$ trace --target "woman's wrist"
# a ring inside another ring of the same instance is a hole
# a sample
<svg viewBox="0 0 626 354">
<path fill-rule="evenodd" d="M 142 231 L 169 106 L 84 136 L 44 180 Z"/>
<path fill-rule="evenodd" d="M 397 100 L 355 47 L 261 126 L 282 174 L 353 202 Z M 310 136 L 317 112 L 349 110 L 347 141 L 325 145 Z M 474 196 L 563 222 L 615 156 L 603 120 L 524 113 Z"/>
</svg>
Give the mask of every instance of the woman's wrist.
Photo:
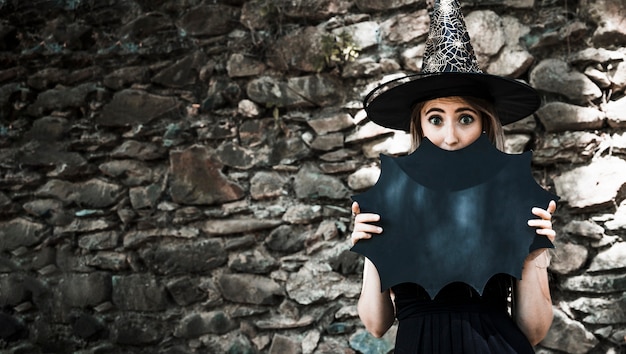
<svg viewBox="0 0 626 354">
<path fill-rule="evenodd" d="M 541 254 L 532 260 L 534 263 L 535 267 L 542 269 L 545 269 L 549 267 L 551 259 L 550 255 L 548 251 L 549 250 L 544 250 Z"/>
</svg>

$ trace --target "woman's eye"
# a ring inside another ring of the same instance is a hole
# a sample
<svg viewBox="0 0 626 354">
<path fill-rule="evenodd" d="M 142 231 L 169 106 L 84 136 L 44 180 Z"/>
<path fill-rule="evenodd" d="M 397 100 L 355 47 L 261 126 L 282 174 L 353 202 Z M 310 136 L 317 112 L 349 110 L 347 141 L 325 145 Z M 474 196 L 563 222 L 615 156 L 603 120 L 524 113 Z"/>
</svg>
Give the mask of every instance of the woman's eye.
<svg viewBox="0 0 626 354">
<path fill-rule="evenodd" d="M 466 125 L 471 124 L 476 119 L 470 115 L 462 115 L 460 119 L 460 123 Z"/>
<path fill-rule="evenodd" d="M 428 118 L 428 120 L 431 124 L 436 125 L 440 125 L 442 122 L 442 118 L 440 116 L 436 116 L 436 115 Z"/>
</svg>

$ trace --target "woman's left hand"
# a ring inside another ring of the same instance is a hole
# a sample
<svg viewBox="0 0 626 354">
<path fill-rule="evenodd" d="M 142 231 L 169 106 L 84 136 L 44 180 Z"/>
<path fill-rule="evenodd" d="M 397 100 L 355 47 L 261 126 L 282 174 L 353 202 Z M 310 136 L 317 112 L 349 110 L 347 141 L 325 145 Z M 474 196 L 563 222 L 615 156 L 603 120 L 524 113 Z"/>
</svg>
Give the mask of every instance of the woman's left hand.
<svg viewBox="0 0 626 354">
<path fill-rule="evenodd" d="M 528 225 L 537 228 L 536 233 L 540 235 L 546 236 L 553 243 L 556 237 L 556 233 L 552 227 L 552 215 L 556 209 L 556 203 L 553 199 L 548 205 L 547 209 L 544 209 L 537 207 L 532 208 L 532 213 L 538 217 L 538 219 L 534 219 L 528 220 Z M 531 260 L 535 258 L 541 254 L 545 249 L 539 249 L 534 251 L 529 255 L 528 259 Z"/>
</svg>

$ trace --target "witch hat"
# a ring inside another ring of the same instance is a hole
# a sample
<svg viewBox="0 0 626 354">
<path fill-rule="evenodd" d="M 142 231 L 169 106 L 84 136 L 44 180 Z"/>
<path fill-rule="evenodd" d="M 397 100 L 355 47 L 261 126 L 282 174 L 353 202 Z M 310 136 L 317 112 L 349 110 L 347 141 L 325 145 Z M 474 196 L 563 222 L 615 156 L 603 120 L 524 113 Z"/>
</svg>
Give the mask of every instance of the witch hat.
<svg viewBox="0 0 626 354">
<path fill-rule="evenodd" d="M 409 131 L 412 111 L 416 103 L 437 98 L 455 96 L 468 96 L 482 98 L 492 102 L 502 125 L 508 124 L 526 117 L 538 109 L 540 102 L 539 94 L 530 86 L 520 81 L 500 76 L 483 73 L 478 64 L 463 17 L 458 0 L 437 0 L 434 4 L 421 72 L 384 83 L 370 92 L 364 99 L 364 106 L 369 119 L 382 126 L 394 129 Z"/>
</svg>

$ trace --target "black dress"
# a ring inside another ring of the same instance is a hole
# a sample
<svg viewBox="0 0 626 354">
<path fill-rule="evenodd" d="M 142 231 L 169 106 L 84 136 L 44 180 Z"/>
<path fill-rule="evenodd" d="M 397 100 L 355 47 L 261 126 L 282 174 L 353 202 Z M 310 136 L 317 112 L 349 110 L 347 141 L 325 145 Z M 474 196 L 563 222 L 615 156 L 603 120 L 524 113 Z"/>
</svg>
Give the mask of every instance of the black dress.
<svg viewBox="0 0 626 354">
<path fill-rule="evenodd" d="M 422 287 L 408 282 L 392 287 L 395 296 L 396 316 L 399 321 L 394 354 L 485 354 L 489 353 L 506 354 L 534 353 L 533 347 L 508 313 L 508 301 L 513 277 L 501 274 L 493 277 L 487 284 L 482 297 L 469 286 L 461 283 L 454 283 L 446 286 L 432 301 Z"/>
</svg>

